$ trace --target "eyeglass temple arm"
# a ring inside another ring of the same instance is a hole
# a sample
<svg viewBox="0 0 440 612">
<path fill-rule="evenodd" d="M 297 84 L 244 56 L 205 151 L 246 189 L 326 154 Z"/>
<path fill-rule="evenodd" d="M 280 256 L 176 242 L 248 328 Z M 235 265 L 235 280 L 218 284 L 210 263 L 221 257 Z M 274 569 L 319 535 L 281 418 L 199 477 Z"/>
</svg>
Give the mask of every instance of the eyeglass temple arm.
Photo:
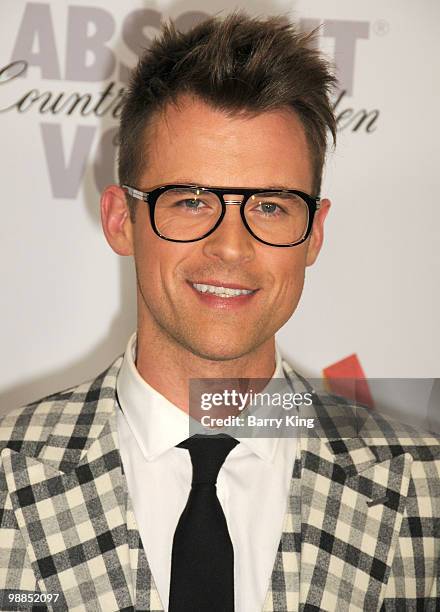
<svg viewBox="0 0 440 612">
<path fill-rule="evenodd" d="M 133 188 L 127 185 L 121 185 L 122 189 L 126 191 L 130 196 L 143 201 L 148 202 L 148 192 L 143 192 L 139 190 Z"/>
</svg>

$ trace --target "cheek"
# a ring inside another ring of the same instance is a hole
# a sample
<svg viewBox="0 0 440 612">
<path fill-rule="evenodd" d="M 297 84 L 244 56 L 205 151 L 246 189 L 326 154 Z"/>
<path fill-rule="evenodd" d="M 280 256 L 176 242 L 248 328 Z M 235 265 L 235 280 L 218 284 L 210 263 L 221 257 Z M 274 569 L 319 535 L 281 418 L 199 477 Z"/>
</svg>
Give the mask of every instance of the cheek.
<svg viewBox="0 0 440 612">
<path fill-rule="evenodd" d="M 304 269 L 301 268 L 293 271 L 291 270 L 289 275 L 285 280 L 281 288 L 281 296 L 286 309 L 290 310 L 292 306 L 296 306 L 303 289 L 304 281 Z"/>
<path fill-rule="evenodd" d="M 135 229 L 134 240 L 134 254 L 137 276 L 146 293 L 151 295 L 168 293 L 172 292 L 176 284 L 176 277 L 180 277 L 181 262 L 188 258 L 191 251 L 191 247 L 187 245 L 182 245 L 161 239 L 152 230 L 150 226 L 140 225 Z"/>
<path fill-rule="evenodd" d="M 287 259 L 285 258 L 278 262 L 278 269 L 275 273 L 276 283 L 275 301 L 279 301 L 275 308 L 282 314 L 283 319 L 289 318 L 296 307 L 298 303 L 303 289 L 305 274 L 305 270 L 306 250 L 304 249 Z M 273 271 L 277 270 L 276 266 Z"/>
<path fill-rule="evenodd" d="M 279 278 L 279 282 L 282 290 L 290 294 L 302 289 L 305 274 L 307 249 L 301 245 L 298 247 L 290 247 L 293 249 L 298 249 L 298 250 L 288 254 L 288 257 L 280 257 L 279 261 L 274 263 L 273 268 L 275 275 Z"/>
<path fill-rule="evenodd" d="M 137 275 L 139 282 L 146 286 L 149 292 L 157 285 L 157 277 L 159 273 L 159 266 L 161 258 L 159 240 L 149 229 L 145 227 L 144 219 L 138 218 L 135 223 L 134 240 L 134 257 Z M 154 279 L 154 283 L 149 281 Z"/>
</svg>

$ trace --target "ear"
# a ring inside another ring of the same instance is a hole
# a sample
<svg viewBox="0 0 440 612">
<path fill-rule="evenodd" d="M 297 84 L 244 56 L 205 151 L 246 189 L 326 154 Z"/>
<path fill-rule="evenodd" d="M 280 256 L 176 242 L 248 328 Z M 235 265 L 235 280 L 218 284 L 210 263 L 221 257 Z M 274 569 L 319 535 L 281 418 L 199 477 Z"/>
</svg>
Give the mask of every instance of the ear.
<svg viewBox="0 0 440 612">
<path fill-rule="evenodd" d="M 101 196 L 101 218 L 103 230 L 106 238 L 112 249 L 118 254 L 124 256 L 133 255 L 133 225 L 130 216 L 130 212 L 127 204 L 124 190 L 117 185 L 111 185 L 106 187 Z"/>
<path fill-rule="evenodd" d="M 329 211 L 331 204 L 330 200 L 326 199 L 322 199 L 320 202 L 320 208 L 316 213 L 314 219 L 312 231 L 309 240 L 306 261 L 306 266 L 310 266 L 315 262 L 317 258 L 323 243 L 324 233 L 324 222 Z"/>
</svg>

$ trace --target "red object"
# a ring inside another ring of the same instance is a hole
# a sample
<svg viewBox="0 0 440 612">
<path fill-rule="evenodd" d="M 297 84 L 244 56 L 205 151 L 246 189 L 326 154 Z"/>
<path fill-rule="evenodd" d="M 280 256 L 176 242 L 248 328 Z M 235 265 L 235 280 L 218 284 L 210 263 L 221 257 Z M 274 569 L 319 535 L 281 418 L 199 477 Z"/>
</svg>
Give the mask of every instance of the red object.
<svg viewBox="0 0 440 612">
<path fill-rule="evenodd" d="M 359 360 L 356 354 L 353 354 L 323 369 L 323 375 L 327 383 L 330 392 L 355 401 L 370 407 L 374 407 L 374 401 L 372 396 L 363 370 Z"/>
</svg>

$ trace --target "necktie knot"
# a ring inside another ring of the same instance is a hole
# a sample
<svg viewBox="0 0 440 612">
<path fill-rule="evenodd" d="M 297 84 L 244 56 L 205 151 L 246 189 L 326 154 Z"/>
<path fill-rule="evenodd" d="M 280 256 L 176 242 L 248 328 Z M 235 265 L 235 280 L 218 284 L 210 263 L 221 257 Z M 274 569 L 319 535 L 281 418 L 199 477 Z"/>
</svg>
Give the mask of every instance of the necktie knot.
<svg viewBox="0 0 440 612">
<path fill-rule="evenodd" d="M 191 437 L 176 446 L 188 449 L 191 459 L 193 470 L 192 486 L 203 484 L 215 485 L 220 469 L 229 453 L 239 442 L 235 439 L 228 435 L 196 435 Z"/>
</svg>

